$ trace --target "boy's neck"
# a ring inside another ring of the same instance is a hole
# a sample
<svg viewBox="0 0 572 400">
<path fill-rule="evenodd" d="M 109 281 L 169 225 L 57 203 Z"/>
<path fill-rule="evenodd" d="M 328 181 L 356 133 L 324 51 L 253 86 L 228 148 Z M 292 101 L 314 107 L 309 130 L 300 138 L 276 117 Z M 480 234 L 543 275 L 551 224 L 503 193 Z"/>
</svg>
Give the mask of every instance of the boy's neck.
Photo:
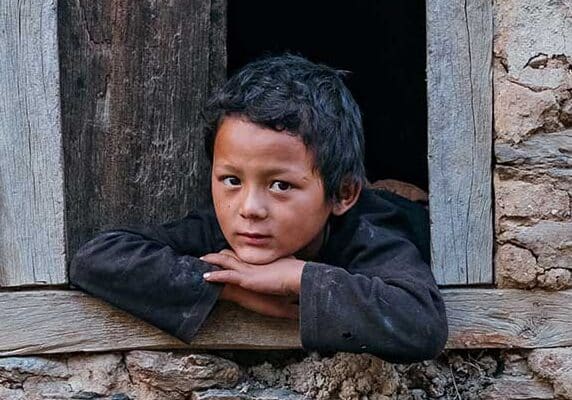
<svg viewBox="0 0 572 400">
<path fill-rule="evenodd" d="M 296 258 L 301 260 L 308 261 L 317 261 L 319 258 L 321 249 L 327 242 L 329 235 L 330 227 L 329 220 L 320 233 L 310 244 L 303 249 L 294 255 Z"/>
</svg>

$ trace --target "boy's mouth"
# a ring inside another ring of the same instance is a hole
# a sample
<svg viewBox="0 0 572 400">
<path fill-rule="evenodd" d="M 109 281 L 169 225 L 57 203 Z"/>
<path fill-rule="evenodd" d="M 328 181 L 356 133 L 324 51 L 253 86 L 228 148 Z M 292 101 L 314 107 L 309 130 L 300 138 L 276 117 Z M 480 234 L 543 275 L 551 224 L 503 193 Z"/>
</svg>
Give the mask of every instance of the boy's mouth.
<svg viewBox="0 0 572 400">
<path fill-rule="evenodd" d="M 254 232 L 237 232 L 237 235 L 243 239 L 245 243 L 252 245 L 263 245 L 267 243 L 270 239 L 272 235 L 267 235 Z"/>
</svg>

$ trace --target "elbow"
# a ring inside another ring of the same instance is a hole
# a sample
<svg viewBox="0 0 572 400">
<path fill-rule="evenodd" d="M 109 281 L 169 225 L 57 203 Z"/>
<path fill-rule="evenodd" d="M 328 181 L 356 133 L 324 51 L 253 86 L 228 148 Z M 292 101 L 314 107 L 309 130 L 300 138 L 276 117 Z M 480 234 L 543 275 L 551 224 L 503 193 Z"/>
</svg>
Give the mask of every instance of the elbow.
<svg viewBox="0 0 572 400">
<path fill-rule="evenodd" d="M 444 351 L 448 336 L 448 325 L 444 307 L 442 302 L 435 307 L 430 307 L 430 310 L 426 309 L 424 313 L 415 313 L 403 314 L 393 319 L 393 339 L 389 343 L 390 352 L 388 354 L 388 348 L 379 348 L 379 354 L 388 361 L 402 364 L 418 362 L 437 358 Z"/>
<path fill-rule="evenodd" d="M 415 351 L 416 359 L 415 361 L 421 361 L 435 359 L 444 351 L 448 336 L 448 327 L 446 321 L 439 320 L 434 323 L 427 330 L 428 334 Z"/>
<path fill-rule="evenodd" d="M 407 364 L 430 360 L 437 358 L 444 350 L 448 335 L 448 329 L 446 324 L 431 324 L 431 326 L 419 326 L 419 332 L 415 333 L 410 331 L 407 333 L 403 332 L 403 336 L 397 340 L 399 346 L 389 353 L 386 348 L 380 348 L 378 353 L 380 357 L 392 363 Z"/>
<path fill-rule="evenodd" d="M 418 362 L 437 358 L 444 351 L 448 336 L 448 324 L 444 311 L 430 314 L 416 323 L 416 328 L 412 330 L 408 338 L 407 350 L 403 358 L 400 362 L 407 363 Z"/>
<path fill-rule="evenodd" d="M 86 290 L 97 280 L 103 278 L 104 270 L 98 270 L 97 266 L 105 266 L 106 253 L 109 252 L 109 248 L 117 241 L 118 232 L 104 232 L 91 240 L 83 244 L 76 252 L 70 263 L 68 275 L 69 275 L 69 282 L 75 287 Z"/>
<path fill-rule="evenodd" d="M 69 275 L 69 281 L 72 286 L 78 288 L 85 289 L 87 282 L 89 282 L 90 271 L 93 263 L 91 259 L 90 249 L 93 241 L 84 244 L 74 255 L 70 263 L 68 275 Z"/>
</svg>

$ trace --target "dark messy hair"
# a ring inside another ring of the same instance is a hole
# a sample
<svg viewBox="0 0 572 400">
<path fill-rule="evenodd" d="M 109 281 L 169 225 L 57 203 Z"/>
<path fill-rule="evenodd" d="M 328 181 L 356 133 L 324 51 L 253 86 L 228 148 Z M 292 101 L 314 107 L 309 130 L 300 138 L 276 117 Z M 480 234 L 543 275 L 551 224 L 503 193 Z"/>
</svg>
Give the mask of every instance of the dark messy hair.
<svg viewBox="0 0 572 400">
<path fill-rule="evenodd" d="M 363 150 L 364 142 L 361 115 L 357 104 L 341 78 L 345 73 L 326 66 L 313 63 L 300 56 L 287 54 L 280 56 L 264 58 L 246 65 L 227 81 L 225 85 L 213 94 L 204 110 L 205 123 L 205 144 L 207 152 L 212 163 L 214 142 L 217 130 L 225 116 L 239 117 L 257 125 L 277 131 L 286 131 L 301 138 L 314 157 L 315 167 L 323 180 L 326 197 L 332 200 L 339 198 L 339 191 L 345 179 L 349 179 L 349 183 L 360 184 L 365 183 L 365 172 L 363 162 Z"/>
</svg>

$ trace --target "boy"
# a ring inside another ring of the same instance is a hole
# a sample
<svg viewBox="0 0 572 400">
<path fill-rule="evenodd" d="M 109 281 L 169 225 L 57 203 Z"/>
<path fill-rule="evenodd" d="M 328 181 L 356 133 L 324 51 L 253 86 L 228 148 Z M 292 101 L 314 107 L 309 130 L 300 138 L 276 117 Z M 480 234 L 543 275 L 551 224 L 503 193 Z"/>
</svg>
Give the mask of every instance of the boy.
<svg viewBox="0 0 572 400">
<path fill-rule="evenodd" d="M 71 264 L 70 279 L 73 284 L 153 324 L 186 342 L 190 341 L 218 299 L 230 301 L 262 314 L 299 320 L 303 348 L 326 351 L 370 352 L 392 362 L 411 362 L 435 357 L 442 350 L 448 335 L 444 305 L 429 267 L 427 215 L 422 207 L 387 192 L 364 189 L 363 138 L 360 111 L 337 71 L 287 54 L 249 64 L 228 81 L 212 98 L 206 108 L 206 147 L 212 162 L 212 209 L 191 213 L 182 220 L 157 226 L 130 227 L 103 232 L 79 250 Z"/>
</svg>

